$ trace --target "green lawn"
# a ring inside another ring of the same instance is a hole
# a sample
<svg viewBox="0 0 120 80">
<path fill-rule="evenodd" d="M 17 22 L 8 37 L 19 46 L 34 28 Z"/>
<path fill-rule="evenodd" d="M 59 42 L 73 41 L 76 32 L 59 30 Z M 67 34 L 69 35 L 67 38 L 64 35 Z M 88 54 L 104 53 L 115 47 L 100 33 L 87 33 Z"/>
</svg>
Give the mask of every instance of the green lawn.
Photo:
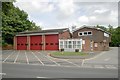
<svg viewBox="0 0 120 80">
<path fill-rule="evenodd" d="M 87 53 L 79 52 L 52 52 L 54 53 L 50 53 L 54 56 L 82 56 L 89 55 Z"/>
</svg>

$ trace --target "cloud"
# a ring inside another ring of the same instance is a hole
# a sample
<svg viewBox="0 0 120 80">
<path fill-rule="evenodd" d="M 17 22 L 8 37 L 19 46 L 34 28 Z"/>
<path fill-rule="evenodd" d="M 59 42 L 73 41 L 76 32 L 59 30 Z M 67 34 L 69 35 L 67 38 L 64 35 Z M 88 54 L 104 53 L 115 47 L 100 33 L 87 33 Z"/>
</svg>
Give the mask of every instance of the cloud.
<svg viewBox="0 0 120 80">
<path fill-rule="evenodd" d="M 100 10 L 95 10 L 94 13 L 98 13 L 101 14 L 106 12 L 107 11 L 109 10 L 102 9 Z"/>
<path fill-rule="evenodd" d="M 54 5 L 49 3 L 44 3 L 37 1 L 31 1 L 27 2 L 15 2 L 14 4 L 15 6 L 19 6 L 20 9 L 26 11 L 28 13 L 36 13 L 36 14 L 40 12 L 40 13 L 51 12 L 54 10 Z"/>
<path fill-rule="evenodd" d="M 68 0 L 70 1 L 65 0 L 61 0 L 61 2 L 60 0 L 58 6 L 60 10 L 60 11 L 64 13 L 65 15 L 69 15 L 73 13 L 74 13 L 74 9 L 75 11 L 74 6 L 73 0 Z"/>
<path fill-rule="evenodd" d="M 89 21 L 88 17 L 86 16 L 80 16 L 78 19 L 79 22 L 84 23 L 88 23 Z"/>
<path fill-rule="evenodd" d="M 45 29 L 50 28 L 55 28 L 56 26 L 60 26 L 56 28 L 58 28 L 69 27 L 73 25 L 76 25 L 80 27 L 80 26 L 85 25 L 97 25 L 97 24 L 106 26 L 110 24 L 114 26 L 117 26 L 118 20 L 118 7 L 117 3 L 111 2 L 113 3 L 108 2 L 104 2 L 100 3 L 96 2 L 75 2 L 72 0 L 59 0 L 56 2 L 49 2 L 50 0 L 46 0 L 47 2 L 40 2 L 45 0 L 38 0 L 25 2 L 19 2 L 23 0 L 20 0 L 13 4 L 28 13 L 29 17 L 29 19 L 35 21 L 37 25 L 41 25 L 44 26 Z"/>
</svg>

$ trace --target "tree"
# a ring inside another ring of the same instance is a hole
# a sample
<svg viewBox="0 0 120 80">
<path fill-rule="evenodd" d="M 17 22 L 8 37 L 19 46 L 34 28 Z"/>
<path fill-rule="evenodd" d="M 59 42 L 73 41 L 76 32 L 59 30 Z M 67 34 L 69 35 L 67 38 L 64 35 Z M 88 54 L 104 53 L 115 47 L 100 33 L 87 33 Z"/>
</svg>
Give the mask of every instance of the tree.
<svg viewBox="0 0 120 80">
<path fill-rule="evenodd" d="M 2 38 L 4 41 L 5 42 L 11 44 L 13 43 L 13 39 L 14 35 L 18 32 L 20 32 L 28 30 L 28 31 L 31 30 L 35 30 L 36 29 L 37 31 L 38 28 L 41 29 L 40 27 L 35 25 L 35 23 L 28 20 L 28 14 L 22 10 L 20 10 L 17 6 L 16 8 L 13 4 L 13 2 L 2 2 Z"/>
<path fill-rule="evenodd" d="M 101 29 L 105 31 L 107 31 L 107 28 L 106 27 L 97 25 L 96 27 Z"/>
<path fill-rule="evenodd" d="M 116 46 L 116 47 L 120 46 L 120 34 L 119 36 L 120 32 L 120 26 L 116 27 L 118 28 L 113 29 L 109 29 L 111 32 L 112 36 L 111 37 L 111 41 L 110 46 Z"/>
</svg>

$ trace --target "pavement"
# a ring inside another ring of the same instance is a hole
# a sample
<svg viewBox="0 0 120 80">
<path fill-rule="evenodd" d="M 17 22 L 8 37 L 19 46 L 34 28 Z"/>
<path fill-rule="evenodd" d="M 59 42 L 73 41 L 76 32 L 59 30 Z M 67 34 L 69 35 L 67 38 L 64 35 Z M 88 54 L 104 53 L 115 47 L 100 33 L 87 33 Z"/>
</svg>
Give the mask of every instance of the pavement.
<svg viewBox="0 0 120 80">
<path fill-rule="evenodd" d="M 80 77 L 78 78 L 86 77 L 85 74 L 87 74 L 87 77 L 102 77 L 113 78 L 118 76 L 118 48 L 117 47 L 111 48 L 110 47 L 110 51 L 105 51 L 95 56 L 88 59 L 64 59 L 54 58 L 50 56 L 46 55 L 49 53 L 45 51 L 29 51 L 23 50 L 19 51 L 15 50 L 3 50 L 2 53 L 2 59 L 3 67 L 2 65 L 3 72 L 1 73 L 5 78 L 24 77 L 28 78 L 30 77 L 35 78 L 37 76 L 42 78 L 43 77 L 53 77 L 51 78 L 58 77 L 56 78 L 61 77 L 59 78 L 64 77 L 68 78 L 71 77 Z"/>
</svg>

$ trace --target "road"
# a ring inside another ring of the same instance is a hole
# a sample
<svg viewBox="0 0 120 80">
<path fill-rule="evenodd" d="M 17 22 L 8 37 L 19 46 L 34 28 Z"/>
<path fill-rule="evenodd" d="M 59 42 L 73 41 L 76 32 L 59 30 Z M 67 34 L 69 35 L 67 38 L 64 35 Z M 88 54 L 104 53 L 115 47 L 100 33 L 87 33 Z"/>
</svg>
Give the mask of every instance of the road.
<svg viewBox="0 0 120 80">
<path fill-rule="evenodd" d="M 86 59 L 85 62 L 85 63 L 98 64 L 109 64 L 118 65 L 118 47 L 111 47 L 109 51 L 105 51 L 94 57 L 90 59 Z"/>
<path fill-rule="evenodd" d="M 3 78 L 117 78 L 118 76 L 117 74 L 118 70 L 116 69 L 108 69 L 92 68 L 85 68 L 69 67 L 65 67 L 49 66 L 45 66 L 35 65 L 19 64 L 8 64 L 4 63 L 2 67 L 3 67 L 3 73 L 6 73 L 6 75 L 3 75 Z"/>
</svg>

